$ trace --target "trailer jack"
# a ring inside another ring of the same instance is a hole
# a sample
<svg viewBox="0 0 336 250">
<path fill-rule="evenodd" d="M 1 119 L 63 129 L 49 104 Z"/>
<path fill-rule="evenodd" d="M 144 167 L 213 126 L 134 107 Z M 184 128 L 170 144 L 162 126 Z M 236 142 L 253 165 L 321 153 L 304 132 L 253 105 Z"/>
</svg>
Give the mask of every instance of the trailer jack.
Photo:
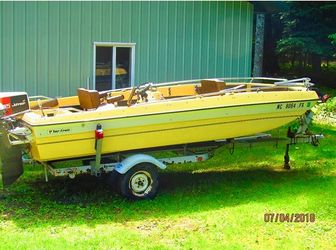
<svg viewBox="0 0 336 250">
<path fill-rule="evenodd" d="M 292 132 L 290 127 L 289 127 L 287 132 L 287 136 L 290 140 L 290 142 L 286 144 L 286 148 L 284 156 L 284 169 L 290 170 L 290 157 L 289 153 L 290 149 L 290 146 L 293 145 L 300 143 L 309 143 L 315 147 L 319 145 L 319 139 L 323 139 L 324 138 L 323 134 L 313 134 L 309 132 L 307 132 L 304 134 L 297 134 L 294 132 Z"/>
</svg>

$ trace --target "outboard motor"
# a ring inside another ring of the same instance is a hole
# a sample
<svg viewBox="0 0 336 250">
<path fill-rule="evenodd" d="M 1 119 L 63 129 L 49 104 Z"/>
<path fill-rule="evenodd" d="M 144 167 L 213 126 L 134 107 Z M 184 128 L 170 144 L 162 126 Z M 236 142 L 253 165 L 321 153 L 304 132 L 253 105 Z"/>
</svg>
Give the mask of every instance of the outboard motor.
<svg viewBox="0 0 336 250">
<path fill-rule="evenodd" d="M 4 187 L 8 186 L 17 180 L 23 173 L 23 167 L 22 156 L 23 144 L 12 145 L 9 140 L 9 131 L 16 128 L 14 124 L 16 123 L 15 117 L 29 110 L 29 103 L 27 94 L 23 92 L 4 92 L 0 94 L 0 165 L 2 181 Z"/>
</svg>

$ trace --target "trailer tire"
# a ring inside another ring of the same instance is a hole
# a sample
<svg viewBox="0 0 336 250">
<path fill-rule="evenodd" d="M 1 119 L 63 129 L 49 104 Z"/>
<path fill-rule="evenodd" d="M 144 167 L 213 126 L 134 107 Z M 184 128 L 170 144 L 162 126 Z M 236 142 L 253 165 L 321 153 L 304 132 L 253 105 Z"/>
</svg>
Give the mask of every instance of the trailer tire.
<svg viewBox="0 0 336 250">
<path fill-rule="evenodd" d="M 121 194 L 126 197 L 133 200 L 148 199 L 152 199 L 156 196 L 158 188 L 158 174 L 157 167 L 152 164 L 148 163 L 142 163 L 136 165 L 129 170 L 124 174 L 119 176 L 119 189 Z"/>
</svg>

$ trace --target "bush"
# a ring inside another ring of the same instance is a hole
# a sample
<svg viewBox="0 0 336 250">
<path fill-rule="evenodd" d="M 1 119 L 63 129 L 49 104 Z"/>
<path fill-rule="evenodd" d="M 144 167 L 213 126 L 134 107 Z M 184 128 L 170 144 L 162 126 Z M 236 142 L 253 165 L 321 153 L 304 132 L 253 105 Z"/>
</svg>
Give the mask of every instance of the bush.
<svg viewBox="0 0 336 250">
<path fill-rule="evenodd" d="M 330 98 L 327 102 L 317 105 L 314 111 L 315 115 L 314 120 L 318 122 L 319 123 L 327 124 L 335 126 L 336 124 L 336 97 L 332 98 Z"/>
</svg>

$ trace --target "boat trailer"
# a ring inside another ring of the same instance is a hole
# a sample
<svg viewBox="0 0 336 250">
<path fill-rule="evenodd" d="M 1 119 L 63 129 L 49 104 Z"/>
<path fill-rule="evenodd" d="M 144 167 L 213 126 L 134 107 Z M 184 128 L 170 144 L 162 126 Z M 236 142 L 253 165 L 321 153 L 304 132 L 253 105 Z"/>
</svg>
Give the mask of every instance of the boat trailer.
<svg viewBox="0 0 336 250">
<path fill-rule="evenodd" d="M 72 179 L 81 174 L 88 174 L 98 177 L 105 174 L 109 174 L 114 175 L 113 181 L 119 183 L 122 195 L 132 199 L 152 198 L 156 195 L 157 181 L 157 169 L 166 169 L 167 165 L 172 164 L 192 163 L 205 161 L 211 158 L 215 149 L 228 144 L 230 152 L 233 155 L 236 143 L 249 143 L 251 149 L 253 143 L 274 141 L 277 148 L 280 140 L 289 140 L 285 138 L 274 138 L 269 134 L 263 133 L 251 136 L 207 142 L 170 146 L 159 148 L 147 149 L 142 152 L 140 150 L 119 153 L 112 155 L 102 155 L 101 150 L 104 136 L 102 127 L 99 123 L 95 132 L 96 136 L 96 155 L 92 158 L 85 158 L 81 159 L 84 164 L 82 166 L 62 168 L 58 168 L 54 166 L 54 162 L 46 162 L 40 163 L 43 165 L 45 174 L 45 181 L 48 182 L 48 173 L 56 177 L 63 176 L 67 176 Z M 290 146 L 300 143 L 309 143 L 315 146 L 319 144 L 319 139 L 323 138 L 323 134 L 295 134 L 289 127 L 287 136 L 291 141 L 286 144 L 286 148 L 284 158 L 284 169 L 290 170 L 290 161 L 289 152 Z M 161 158 L 157 158 L 151 155 L 152 153 L 165 151 L 171 152 L 173 151 L 183 155 Z"/>
<path fill-rule="evenodd" d="M 83 165 L 73 167 L 59 168 L 55 166 L 57 162 L 64 162 L 65 160 L 50 162 L 38 162 L 44 167 L 45 179 L 48 182 L 48 173 L 56 177 L 61 176 L 67 176 L 72 179 L 81 174 L 89 174 L 97 177 L 106 174 L 116 177 L 111 179 L 114 183 L 118 183 L 121 194 L 131 199 L 147 199 L 152 198 L 156 195 L 158 186 L 158 169 L 164 169 L 170 164 L 175 164 L 206 161 L 212 156 L 215 149 L 224 145 L 229 145 L 230 152 L 233 153 L 235 148 L 235 143 L 253 143 L 272 140 L 275 140 L 277 146 L 279 140 L 284 140 L 277 138 L 273 139 L 270 134 L 260 134 L 251 136 L 206 142 L 171 146 L 124 152 L 120 152 L 108 155 L 102 155 L 102 146 L 104 139 L 104 132 L 101 125 L 97 124 L 95 132 L 95 148 L 96 154 L 90 157 L 78 159 L 82 161 Z M 26 140 L 20 140 L 27 137 L 26 132 L 19 129 L 12 129 L 8 128 L 8 121 L 0 120 L 0 167 L 2 164 L 2 178 L 5 187 L 11 184 L 23 173 L 23 163 L 34 162 L 25 155 L 21 156 L 28 144 Z M 287 136 L 290 140 L 286 147 L 284 158 L 284 169 L 290 169 L 290 162 L 289 152 L 290 146 L 299 143 L 310 143 L 316 146 L 323 135 L 315 135 L 308 132 L 308 126 L 312 118 L 312 114 L 307 112 L 305 116 L 301 118 L 299 130 L 295 131 L 288 129 Z M 168 157 L 155 157 L 151 155 L 153 152 L 174 151 L 180 153 L 180 156 Z M 2 117 L 4 108 L 0 108 L 0 117 Z"/>
</svg>

